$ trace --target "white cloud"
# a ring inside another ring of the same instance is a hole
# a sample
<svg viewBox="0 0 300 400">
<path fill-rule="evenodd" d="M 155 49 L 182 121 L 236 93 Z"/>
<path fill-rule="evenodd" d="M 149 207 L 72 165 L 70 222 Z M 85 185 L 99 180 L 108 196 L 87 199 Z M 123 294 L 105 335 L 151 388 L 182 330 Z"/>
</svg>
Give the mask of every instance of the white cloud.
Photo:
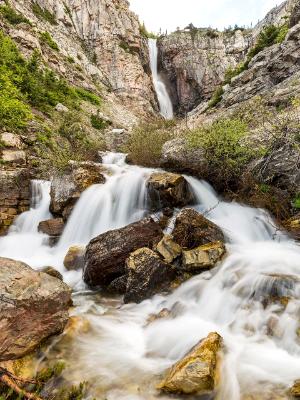
<svg viewBox="0 0 300 400">
<path fill-rule="evenodd" d="M 144 21 L 148 30 L 158 32 L 160 28 L 164 31 L 170 32 L 175 30 L 177 26 L 183 28 L 192 22 L 196 27 L 207 27 L 209 26 L 221 29 L 230 25 L 250 25 L 251 21 L 255 25 L 259 19 L 262 19 L 271 8 L 281 3 L 281 0 L 186 0 L 129 0 L 131 5 L 131 9 L 139 15 L 141 21 Z"/>
</svg>

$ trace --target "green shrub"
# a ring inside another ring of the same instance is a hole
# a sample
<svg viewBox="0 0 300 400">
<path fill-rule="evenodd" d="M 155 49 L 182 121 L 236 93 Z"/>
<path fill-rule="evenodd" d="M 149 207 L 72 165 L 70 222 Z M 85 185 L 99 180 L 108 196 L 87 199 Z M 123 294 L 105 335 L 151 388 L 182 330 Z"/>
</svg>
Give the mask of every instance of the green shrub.
<svg viewBox="0 0 300 400">
<path fill-rule="evenodd" d="M 250 159 L 252 155 L 247 146 L 242 145 L 241 140 L 248 134 L 248 126 L 241 119 L 223 119 L 217 121 L 210 125 L 188 132 L 187 137 L 188 145 L 192 148 L 202 148 L 205 153 L 205 157 L 209 166 L 209 173 L 214 175 L 216 182 L 219 178 L 225 185 L 237 178 L 240 174 L 242 169 Z"/>
<path fill-rule="evenodd" d="M 50 32 L 44 32 L 40 33 L 40 40 L 42 44 L 46 44 L 47 45 L 51 48 L 56 51 L 59 51 L 59 48 L 57 44 L 53 39 L 49 33 Z"/>
<path fill-rule="evenodd" d="M 282 43 L 285 39 L 289 30 L 289 25 L 286 23 L 279 27 L 276 39 L 276 43 Z"/>
<path fill-rule="evenodd" d="M 37 18 L 42 19 L 48 22 L 53 25 L 57 25 L 57 22 L 55 17 L 51 12 L 46 9 L 44 9 L 38 4 L 34 2 L 33 2 L 31 7 L 33 12 Z"/>
<path fill-rule="evenodd" d="M 73 57 L 69 56 L 67 57 L 67 61 L 71 64 L 75 63 L 75 61 Z"/>
<path fill-rule="evenodd" d="M 92 127 L 98 130 L 102 130 L 109 126 L 110 124 L 110 122 L 103 119 L 98 115 L 92 114 L 90 118 L 91 123 Z"/>
<path fill-rule="evenodd" d="M 298 194 L 293 200 L 293 207 L 298 210 L 300 209 L 300 194 Z"/>
<path fill-rule="evenodd" d="M 157 35 L 153 33 L 148 31 L 146 28 L 145 24 L 143 23 L 144 24 L 140 24 L 139 29 L 141 36 L 143 36 L 145 38 L 150 39 L 148 38 L 157 39 L 158 37 Z"/>
<path fill-rule="evenodd" d="M 222 85 L 215 90 L 215 91 L 211 99 L 208 104 L 210 108 L 212 108 L 216 106 L 222 99 L 224 92 Z"/>
<path fill-rule="evenodd" d="M 101 103 L 101 98 L 97 95 L 93 93 L 82 88 L 76 88 L 76 92 L 80 99 L 90 102 L 92 104 L 96 105 L 100 105 Z"/>
<path fill-rule="evenodd" d="M 7 4 L 7 5 L 0 6 L 0 13 L 9 23 L 13 25 L 17 25 L 21 23 L 25 23 L 30 24 L 30 21 L 25 17 L 21 14 L 17 12 L 11 6 Z"/>
<path fill-rule="evenodd" d="M 161 121 L 142 124 L 134 129 L 124 150 L 129 153 L 130 160 L 135 164 L 147 166 L 158 166 L 160 158 L 163 144 L 173 138 L 172 128 L 174 125 L 174 121 Z"/>
</svg>

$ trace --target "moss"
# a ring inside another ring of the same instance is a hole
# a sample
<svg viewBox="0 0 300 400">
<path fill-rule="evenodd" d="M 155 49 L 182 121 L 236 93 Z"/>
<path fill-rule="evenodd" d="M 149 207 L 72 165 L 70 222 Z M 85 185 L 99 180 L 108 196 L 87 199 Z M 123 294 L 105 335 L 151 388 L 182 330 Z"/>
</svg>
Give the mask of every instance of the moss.
<svg viewBox="0 0 300 400">
<path fill-rule="evenodd" d="M 298 195 L 293 199 L 292 204 L 295 209 L 299 210 L 300 208 L 300 194 L 296 194 Z"/>
<path fill-rule="evenodd" d="M 0 6 L 0 13 L 3 17 L 5 19 L 11 24 L 13 25 L 17 25 L 21 23 L 31 24 L 30 23 L 30 21 L 25 17 L 12 8 L 9 4 L 5 4 L 7 5 Z"/>
<path fill-rule="evenodd" d="M 106 128 L 111 124 L 110 122 L 103 119 L 98 115 L 92 114 L 90 118 L 91 123 L 92 127 L 98 130 L 102 130 Z"/>
<path fill-rule="evenodd" d="M 215 91 L 211 99 L 208 104 L 210 108 L 212 108 L 216 106 L 222 99 L 224 92 L 222 85 L 215 90 Z"/>
<path fill-rule="evenodd" d="M 47 45 L 51 48 L 56 51 L 59 51 L 59 48 L 57 44 L 53 39 L 49 33 L 50 32 L 44 32 L 40 33 L 40 42 Z"/>
<path fill-rule="evenodd" d="M 101 98 L 97 95 L 93 93 L 82 88 L 76 88 L 76 92 L 79 98 L 83 100 L 87 101 L 94 105 L 100 105 L 101 103 Z"/>
<path fill-rule="evenodd" d="M 43 8 L 38 4 L 36 2 L 32 2 L 31 6 L 33 12 L 36 17 L 43 20 L 48 22 L 53 25 L 57 25 L 57 22 L 55 16 L 48 10 Z"/>
</svg>

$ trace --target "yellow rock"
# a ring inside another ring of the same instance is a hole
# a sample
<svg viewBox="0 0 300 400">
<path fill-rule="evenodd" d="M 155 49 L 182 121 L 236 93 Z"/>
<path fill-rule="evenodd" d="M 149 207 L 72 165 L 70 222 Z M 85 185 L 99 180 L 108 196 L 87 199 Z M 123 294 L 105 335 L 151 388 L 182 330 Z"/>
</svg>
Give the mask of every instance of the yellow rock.
<svg viewBox="0 0 300 400">
<path fill-rule="evenodd" d="M 218 242 L 206 244 L 207 245 L 200 246 L 192 250 L 187 251 L 183 251 L 183 266 L 185 270 L 190 271 L 202 269 L 206 269 L 213 268 L 218 261 L 222 258 L 226 251 L 224 243 L 218 241 Z"/>
<path fill-rule="evenodd" d="M 290 390 L 290 394 L 295 398 L 300 398 L 300 378 L 299 380 L 295 381 L 293 386 Z"/>
<path fill-rule="evenodd" d="M 165 235 L 161 241 L 158 244 L 156 249 L 158 253 L 162 256 L 167 263 L 171 263 L 181 254 L 182 250 L 180 246 L 181 245 L 179 245 L 173 241 L 173 239 L 171 235 Z"/>
<path fill-rule="evenodd" d="M 208 394 L 214 391 L 218 385 L 220 365 L 220 352 L 222 349 L 222 337 L 217 333 L 215 332 L 210 334 L 197 345 L 181 360 L 175 364 L 167 374 L 166 378 L 159 384 L 157 388 L 166 392 L 186 394 Z"/>
<path fill-rule="evenodd" d="M 0 367 L 1 367 L 12 373 L 14 375 L 22 379 L 33 379 L 35 376 L 37 360 L 36 355 L 34 352 L 22 358 L 16 360 L 8 361 L 0 363 Z"/>
</svg>

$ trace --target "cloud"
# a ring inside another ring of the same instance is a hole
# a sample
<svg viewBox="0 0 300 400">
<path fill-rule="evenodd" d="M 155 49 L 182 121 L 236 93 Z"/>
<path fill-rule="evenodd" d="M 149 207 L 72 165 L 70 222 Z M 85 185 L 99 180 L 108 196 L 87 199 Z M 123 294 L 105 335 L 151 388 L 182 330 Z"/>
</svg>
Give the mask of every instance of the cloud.
<svg viewBox="0 0 300 400">
<path fill-rule="evenodd" d="M 130 0 L 131 9 L 139 15 L 141 21 L 145 22 L 147 28 L 152 31 L 157 32 L 161 29 L 170 32 L 176 30 L 177 27 L 183 28 L 192 22 L 196 27 L 212 27 L 222 29 L 230 25 L 245 25 L 249 26 L 252 22 L 255 25 L 271 8 L 281 3 L 280 0 L 179 0 Z"/>
</svg>

